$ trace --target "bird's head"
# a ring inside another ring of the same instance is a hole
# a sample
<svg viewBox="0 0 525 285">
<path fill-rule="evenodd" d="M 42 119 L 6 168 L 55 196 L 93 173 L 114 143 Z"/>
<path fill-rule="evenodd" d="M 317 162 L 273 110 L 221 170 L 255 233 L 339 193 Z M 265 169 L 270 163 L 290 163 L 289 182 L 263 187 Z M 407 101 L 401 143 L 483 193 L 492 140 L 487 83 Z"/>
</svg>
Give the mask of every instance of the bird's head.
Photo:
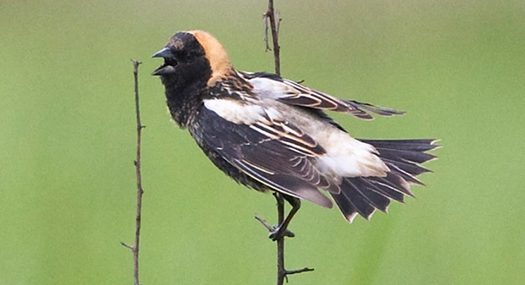
<svg viewBox="0 0 525 285">
<path fill-rule="evenodd" d="M 202 81 L 208 85 L 212 85 L 215 81 L 231 71 L 232 69 L 227 53 L 221 44 L 210 34 L 204 31 L 188 31 L 186 32 L 179 32 L 172 36 L 166 46 L 154 54 L 153 57 L 160 57 L 164 59 L 164 64 L 153 71 L 153 75 L 160 76 L 165 84 L 170 81 L 176 84 L 190 84 L 196 81 Z"/>
</svg>

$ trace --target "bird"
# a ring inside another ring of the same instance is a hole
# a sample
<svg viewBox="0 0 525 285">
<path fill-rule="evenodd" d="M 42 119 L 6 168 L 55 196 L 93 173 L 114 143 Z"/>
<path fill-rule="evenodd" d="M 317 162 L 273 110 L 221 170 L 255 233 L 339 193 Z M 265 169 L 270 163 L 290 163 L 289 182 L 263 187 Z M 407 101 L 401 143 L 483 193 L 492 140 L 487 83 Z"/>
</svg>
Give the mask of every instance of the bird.
<svg viewBox="0 0 525 285">
<path fill-rule="evenodd" d="M 359 119 L 372 120 L 373 115 L 384 116 L 403 115 L 402 111 L 347 99 L 341 99 L 269 72 L 246 72 L 235 69 L 223 45 L 211 33 L 200 30 L 176 32 L 164 47 L 154 54 L 153 58 L 162 58 L 165 62 L 153 71 L 152 75 L 159 76 L 164 87 L 167 106 L 172 118 L 180 128 L 187 129 L 198 145 L 215 166 L 239 183 L 262 192 L 273 192 L 279 194 L 291 205 L 291 209 L 282 223 L 269 234 L 274 241 L 284 235 L 288 225 L 301 206 L 302 199 L 326 208 L 332 208 L 335 203 L 346 220 L 351 223 L 358 214 L 368 220 L 376 210 L 386 212 L 391 201 L 404 202 L 405 196 L 413 196 L 411 189 L 412 184 L 424 184 L 417 176 L 430 170 L 420 165 L 437 157 L 429 152 L 438 146 L 435 139 L 392 139 L 386 140 L 353 138 L 349 132 L 327 114 L 328 111 L 347 114 Z"/>
</svg>

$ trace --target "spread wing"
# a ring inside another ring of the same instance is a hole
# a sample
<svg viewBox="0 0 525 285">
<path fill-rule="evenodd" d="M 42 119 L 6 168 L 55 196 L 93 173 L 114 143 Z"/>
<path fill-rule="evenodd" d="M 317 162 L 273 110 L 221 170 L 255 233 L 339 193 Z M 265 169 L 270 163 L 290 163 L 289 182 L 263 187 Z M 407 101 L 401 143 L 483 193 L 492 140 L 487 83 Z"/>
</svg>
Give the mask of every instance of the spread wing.
<svg viewBox="0 0 525 285">
<path fill-rule="evenodd" d="M 192 132 L 201 146 L 205 145 L 217 153 L 232 166 L 240 170 L 248 176 L 271 189 L 296 197 L 308 200 L 325 207 L 332 207 L 332 201 L 318 190 L 323 188 L 332 192 L 330 183 L 319 173 L 315 166 L 314 160 L 326 152 L 315 140 L 287 121 L 279 119 L 275 111 L 261 106 L 249 105 L 244 102 L 230 99 L 211 99 L 205 100 L 197 118 L 198 123 Z"/>
<path fill-rule="evenodd" d="M 354 100 L 345 100 L 334 97 L 330 95 L 304 86 L 296 82 L 282 78 L 273 74 L 263 73 L 259 73 L 239 72 L 239 75 L 249 82 L 254 88 L 254 92 L 261 96 L 278 100 L 287 104 L 306 107 L 316 109 L 325 110 L 348 113 L 362 119 L 372 119 L 372 113 L 384 116 L 389 116 L 403 114 L 404 112 L 388 108 L 375 106 L 371 104 L 359 102 Z"/>
</svg>

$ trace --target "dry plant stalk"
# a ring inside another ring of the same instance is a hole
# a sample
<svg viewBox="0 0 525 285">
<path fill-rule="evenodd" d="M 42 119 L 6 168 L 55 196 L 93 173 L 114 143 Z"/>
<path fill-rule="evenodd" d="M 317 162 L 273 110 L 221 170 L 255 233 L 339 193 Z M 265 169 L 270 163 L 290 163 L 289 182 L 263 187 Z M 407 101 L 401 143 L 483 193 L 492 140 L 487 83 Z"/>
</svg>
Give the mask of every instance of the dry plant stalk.
<svg viewBox="0 0 525 285">
<path fill-rule="evenodd" d="M 275 74 L 281 77 L 280 70 L 280 47 L 278 42 L 279 30 L 281 18 L 276 19 L 276 14 L 273 0 L 268 0 L 268 9 L 263 15 L 265 22 L 265 32 L 266 51 L 273 50 L 274 58 Z M 296 274 L 300 273 L 313 271 L 313 268 L 304 268 L 296 270 L 287 270 L 285 266 L 285 251 L 284 247 L 285 243 L 285 236 L 294 237 L 293 233 L 287 229 L 285 229 L 285 234 L 276 240 L 277 248 L 277 285 L 283 285 L 285 279 L 288 283 L 288 275 Z M 281 193 L 276 192 L 274 195 L 277 201 L 278 221 L 278 225 L 281 225 L 285 219 L 285 210 L 284 199 Z M 275 228 L 268 224 L 265 220 L 259 217 L 255 218 L 271 232 Z M 268 27 L 270 27 L 272 39 L 273 47 L 271 50 L 268 37 Z"/>
<path fill-rule="evenodd" d="M 136 189 L 137 187 L 136 197 L 135 236 L 134 245 L 128 245 L 122 242 L 120 243 L 132 252 L 133 256 L 133 269 L 134 285 L 140 285 L 139 272 L 140 235 L 141 231 L 142 205 L 142 198 L 144 191 L 142 185 L 141 158 L 142 130 L 146 127 L 141 122 L 138 85 L 138 68 L 141 62 L 136 60 L 131 60 L 133 64 L 134 86 L 135 109 L 136 117 L 136 156 L 134 162 L 136 177 Z"/>
</svg>

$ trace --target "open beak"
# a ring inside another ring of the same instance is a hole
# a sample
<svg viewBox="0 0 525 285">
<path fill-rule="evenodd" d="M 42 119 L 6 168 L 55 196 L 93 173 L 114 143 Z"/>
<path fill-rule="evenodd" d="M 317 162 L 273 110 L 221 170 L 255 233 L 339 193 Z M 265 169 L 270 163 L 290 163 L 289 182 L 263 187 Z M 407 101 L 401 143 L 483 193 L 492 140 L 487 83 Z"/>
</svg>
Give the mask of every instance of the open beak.
<svg viewBox="0 0 525 285">
<path fill-rule="evenodd" d="M 152 58 L 162 57 L 163 58 L 173 57 L 173 55 L 171 51 L 168 47 L 166 47 L 158 51 L 152 55 Z"/>
<path fill-rule="evenodd" d="M 159 57 L 164 59 L 164 64 L 160 66 L 152 72 L 152 75 L 157 76 L 167 75 L 176 73 L 175 72 L 175 67 L 177 63 L 173 54 L 169 48 L 165 47 L 152 55 L 153 58 L 157 58 Z"/>
</svg>

